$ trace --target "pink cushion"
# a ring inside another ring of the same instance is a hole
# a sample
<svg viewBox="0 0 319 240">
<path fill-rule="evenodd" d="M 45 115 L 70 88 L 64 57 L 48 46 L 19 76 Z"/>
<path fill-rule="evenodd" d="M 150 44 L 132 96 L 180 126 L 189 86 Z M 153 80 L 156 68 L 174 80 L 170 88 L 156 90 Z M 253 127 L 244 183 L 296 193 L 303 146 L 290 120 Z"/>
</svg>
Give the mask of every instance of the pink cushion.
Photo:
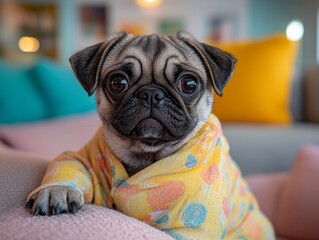
<svg viewBox="0 0 319 240">
<path fill-rule="evenodd" d="M 94 240 L 109 239 L 116 240 L 147 239 L 172 239 L 171 237 L 156 229 L 139 221 L 112 210 L 105 208 L 92 205 L 86 205 L 76 214 L 67 214 L 56 216 L 47 217 L 39 216 L 34 217 L 27 211 L 23 208 L 16 208 L 8 214 L 4 216 L 0 216 L 0 238 L 9 240 L 12 239 L 44 239 L 48 240 L 52 239 L 67 239 L 71 240 L 86 239 Z"/>
<path fill-rule="evenodd" d="M 94 135 L 97 130 L 102 124 L 96 112 L 93 113 L 83 114 L 49 120 L 41 122 L 37 122 L 29 124 L 25 124 L 4 126 L 5 125 L 0 126 L 0 139 L 15 148 L 26 151 L 39 154 L 50 160 L 67 150 L 77 151 L 87 143 Z"/>
<path fill-rule="evenodd" d="M 275 229 L 278 234 L 287 238 L 300 239 L 319 239 L 319 148 L 314 146 L 305 146 L 298 151 L 293 168 L 279 199 L 275 218 Z"/>
<path fill-rule="evenodd" d="M 246 179 L 259 204 L 262 211 L 269 219 L 274 224 L 276 209 L 281 192 L 286 182 L 288 177 L 288 173 L 274 173 L 272 174 L 259 174 L 247 177 Z"/>
</svg>

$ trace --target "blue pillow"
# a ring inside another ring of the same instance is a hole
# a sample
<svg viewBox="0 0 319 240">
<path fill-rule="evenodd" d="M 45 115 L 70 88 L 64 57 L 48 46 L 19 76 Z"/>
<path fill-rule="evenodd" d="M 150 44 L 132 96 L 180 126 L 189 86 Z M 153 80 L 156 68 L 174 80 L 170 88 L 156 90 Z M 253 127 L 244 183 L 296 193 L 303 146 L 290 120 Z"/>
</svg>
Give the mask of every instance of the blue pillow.
<svg viewBox="0 0 319 240">
<path fill-rule="evenodd" d="M 50 112 L 50 117 L 56 117 L 78 113 L 81 113 L 96 109 L 94 97 L 89 97 L 85 91 L 75 77 L 70 66 L 69 68 L 58 65 L 46 59 L 42 59 L 35 65 L 32 71 L 37 83 L 40 90 L 46 100 L 48 104 L 47 106 Z"/>
<path fill-rule="evenodd" d="M 11 124 L 16 123 L 29 122 L 43 119 L 48 117 L 48 113 L 44 102 L 41 95 L 38 91 L 36 87 L 35 82 L 30 73 L 30 69 L 26 67 L 18 66 L 12 66 L 5 63 L 4 61 L 0 60 L 0 124 Z"/>
</svg>

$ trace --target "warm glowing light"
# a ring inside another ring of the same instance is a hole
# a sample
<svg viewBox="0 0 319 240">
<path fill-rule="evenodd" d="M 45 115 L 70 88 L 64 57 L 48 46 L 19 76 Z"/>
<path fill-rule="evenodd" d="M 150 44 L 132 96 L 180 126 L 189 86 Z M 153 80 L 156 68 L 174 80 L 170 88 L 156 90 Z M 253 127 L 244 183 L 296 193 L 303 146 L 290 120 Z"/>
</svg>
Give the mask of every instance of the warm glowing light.
<svg viewBox="0 0 319 240">
<path fill-rule="evenodd" d="M 304 28 L 303 23 L 297 20 L 293 20 L 295 21 L 290 22 L 287 27 L 286 30 L 286 35 L 289 40 L 294 41 L 298 41 L 302 39 L 303 37 L 304 32 Z"/>
<path fill-rule="evenodd" d="M 136 2 L 140 7 L 149 8 L 154 8 L 158 6 L 162 3 L 162 0 L 136 0 Z"/>
<path fill-rule="evenodd" d="M 21 37 L 19 40 L 18 45 L 21 51 L 26 52 L 36 52 L 38 51 L 40 47 L 40 43 L 39 43 L 38 39 L 37 39 L 33 37 L 28 37 L 24 36 L 26 37 Z"/>
</svg>

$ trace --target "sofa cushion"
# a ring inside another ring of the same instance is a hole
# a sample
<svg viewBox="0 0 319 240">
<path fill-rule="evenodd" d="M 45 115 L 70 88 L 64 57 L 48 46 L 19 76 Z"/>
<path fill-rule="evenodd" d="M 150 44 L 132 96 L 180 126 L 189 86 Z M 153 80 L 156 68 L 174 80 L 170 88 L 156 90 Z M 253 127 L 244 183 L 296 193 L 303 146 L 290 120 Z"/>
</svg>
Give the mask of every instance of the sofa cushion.
<svg viewBox="0 0 319 240">
<path fill-rule="evenodd" d="M 238 62 L 233 76 L 225 90 L 222 98 L 215 96 L 213 112 L 219 117 L 221 121 L 236 122 L 248 122 L 286 124 L 291 121 L 290 107 L 289 104 L 291 88 L 291 82 L 298 44 L 290 41 L 283 35 L 279 35 L 259 40 L 234 44 L 219 46 L 224 50 L 233 54 L 238 60 Z"/>
<path fill-rule="evenodd" d="M 280 172 L 282 173 L 261 174 L 257 174 L 249 176 L 246 179 L 249 186 L 251 190 L 254 194 L 258 202 L 261 209 L 271 222 L 274 223 L 275 219 L 276 212 L 276 208 L 280 194 L 287 181 L 289 175 L 288 172 Z"/>
<path fill-rule="evenodd" d="M 5 124 L 10 124 L 24 122 L 29 122 L 39 120 L 48 117 L 48 111 L 44 102 L 41 94 L 37 90 L 35 82 L 30 73 L 30 69 L 26 67 L 16 66 L 7 65 L 4 61 L 0 61 L 0 70 L 1 74 L 0 85 L 0 123 Z"/>
<path fill-rule="evenodd" d="M 291 172 L 290 176 L 287 180 L 277 203 L 275 221 L 275 228 L 277 233 L 285 237 L 295 239 L 319 239 L 319 230 L 318 226 L 319 220 L 319 189 L 318 185 L 319 179 L 319 147 L 309 145 L 304 147 L 299 150 L 295 160 L 295 163 Z"/>
<path fill-rule="evenodd" d="M 116 211 L 102 207 L 91 205 L 85 205 L 77 214 L 67 214 L 47 217 L 41 216 L 33 216 L 23 208 L 16 208 L 7 215 L 0 217 L 1 238 L 9 240 L 18 239 L 43 239 L 50 240 L 59 239 L 80 240 L 84 239 L 97 240 L 105 239 L 120 240 L 129 240 L 134 239 L 138 240 L 159 239 L 168 240 L 173 238 L 158 230 L 144 223 L 132 218 L 126 216 Z"/>
<path fill-rule="evenodd" d="M 60 66 L 46 59 L 42 59 L 37 62 L 32 71 L 39 89 L 42 94 L 44 99 L 46 100 L 47 106 L 50 112 L 50 117 L 54 117 L 72 114 L 75 113 L 80 113 L 96 109 L 95 104 L 94 97 L 88 97 L 88 96 L 75 77 L 70 67 L 66 67 Z"/>
</svg>

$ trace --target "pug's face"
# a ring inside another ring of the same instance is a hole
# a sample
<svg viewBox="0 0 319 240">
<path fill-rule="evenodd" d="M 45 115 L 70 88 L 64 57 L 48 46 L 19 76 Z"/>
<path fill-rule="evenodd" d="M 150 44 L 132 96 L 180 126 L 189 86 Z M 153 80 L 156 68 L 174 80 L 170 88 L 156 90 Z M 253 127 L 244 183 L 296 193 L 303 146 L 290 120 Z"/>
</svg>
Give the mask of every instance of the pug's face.
<svg viewBox="0 0 319 240">
<path fill-rule="evenodd" d="M 111 36 L 107 41 L 85 49 L 71 57 L 70 61 L 77 78 L 89 95 L 96 91 L 96 100 L 99 114 L 105 129 L 105 140 L 115 154 L 123 162 L 129 174 L 133 174 L 156 161 L 171 154 L 192 138 L 208 118 L 212 110 L 213 94 L 213 88 L 220 96 L 232 72 L 236 61 L 231 55 L 213 47 L 198 42 L 188 33 L 181 32 L 173 36 L 164 36 L 154 35 L 137 37 L 124 33 Z"/>
</svg>

